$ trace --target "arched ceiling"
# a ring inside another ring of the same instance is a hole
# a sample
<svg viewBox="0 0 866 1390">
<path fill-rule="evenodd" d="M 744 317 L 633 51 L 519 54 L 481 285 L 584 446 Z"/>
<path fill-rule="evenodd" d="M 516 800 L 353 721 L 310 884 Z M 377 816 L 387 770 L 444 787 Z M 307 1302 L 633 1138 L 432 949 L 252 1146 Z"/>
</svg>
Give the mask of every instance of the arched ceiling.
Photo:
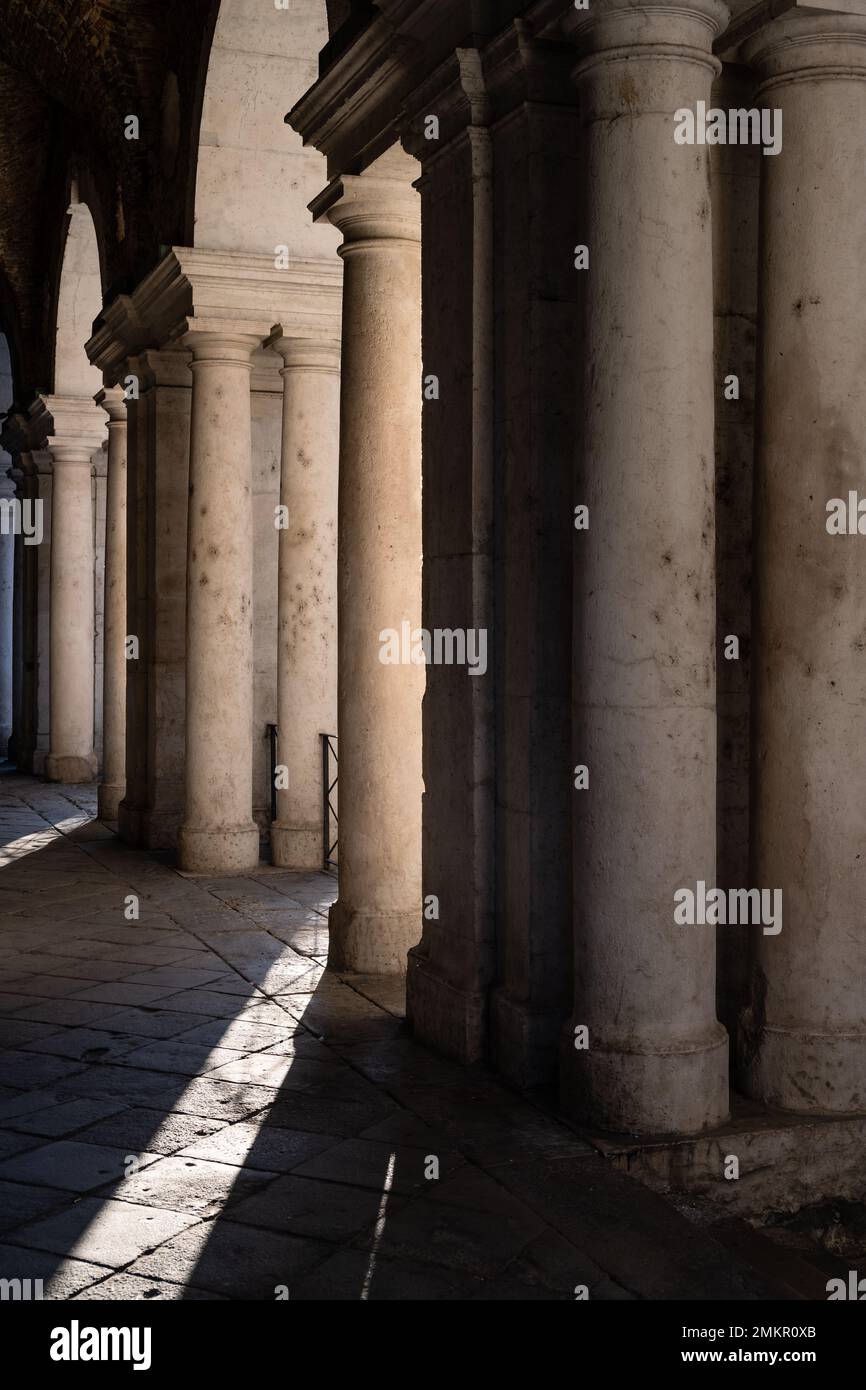
<svg viewBox="0 0 866 1390">
<path fill-rule="evenodd" d="M 107 292 L 124 289 L 158 257 L 160 245 L 184 239 L 200 102 L 200 77 L 218 0 L 185 0 L 167 5 L 164 0 L 0 0 L 0 292 L 0 324 L 10 335 L 19 389 L 50 388 L 52 320 L 66 228 L 70 175 L 77 175 L 80 195 L 91 207 L 103 255 L 103 276 Z M 138 116 L 141 138 L 127 141 L 124 132 L 127 115 Z M 173 118 L 166 85 L 169 73 L 175 74 L 178 111 Z M 175 140 L 165 128 L 164 106 L 177 128 Z"/>
<path fill-rule="evenodd" d="M 51 389 L 51 352 L 59 275 L 68 220 L 70 176 L 76 175 L 80 197 L 91 209 L 101 249 L 104 290 L 107 296 L 130 290 L 159 257 L 161 246 L 191 243 L 199 125 L 208 55 L 221 0 L 0 0 L 0 328 L 9 338 L 18 390 L 23 396 L 36 389 Z M 357 0 L 326 0 L 330 33 L 347 21 Z M 123 123 L 130 114 L 139 118 L 140 140 L 126 140 Z"/>
</svg>

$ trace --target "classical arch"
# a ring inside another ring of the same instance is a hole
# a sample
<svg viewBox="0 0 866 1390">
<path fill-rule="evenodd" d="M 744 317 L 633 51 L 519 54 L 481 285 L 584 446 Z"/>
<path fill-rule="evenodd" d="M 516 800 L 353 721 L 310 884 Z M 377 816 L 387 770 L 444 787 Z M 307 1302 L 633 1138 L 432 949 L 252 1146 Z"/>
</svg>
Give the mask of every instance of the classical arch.
<svg viewBox="0 0 866 1390">
<path fill-rule="evenodd" d="M 102 387 L 102 374 L 88 359 L 84 345 L 92 335 L 92 324 L 102 310 L 103 289 L 99 249 L 94 221 L 88 205 L 80 200 L 74 183 L 68 212 L 69 221 L 64 249 L 57 299 L 53 370 L 54 395 L 91 397 Z"/>
<path fill-rule="evenodd" d="M 326 182 L 325 161 L 317 151 L 304 147 L 300 136 L 283 123 L 283 114 L 317 78 L 319 53 L 328 41 L 329 31 L 325 0 L 279 9 L 256 0 L 239 0 L 220 6 L 209 55 L 200 126 L 195 198 L 194 245 L 202 248 L 275 254 L 277 246 L 287 246 L 292 257 L 322 256 L 329 233 L 314 227 L 306 207 Z"/>
</svg>

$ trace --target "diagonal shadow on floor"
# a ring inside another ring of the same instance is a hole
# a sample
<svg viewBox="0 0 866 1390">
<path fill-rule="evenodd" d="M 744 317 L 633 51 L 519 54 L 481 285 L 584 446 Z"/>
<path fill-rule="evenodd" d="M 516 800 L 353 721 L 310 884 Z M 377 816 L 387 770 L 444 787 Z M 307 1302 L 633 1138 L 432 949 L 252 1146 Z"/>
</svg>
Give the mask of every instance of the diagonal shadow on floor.
<svg viewBox="0 0 866 1390">
<path fill-rule="evenodd" d="M 262 869 L 245 878 L 209 879 L 179 875 L 164 855 L 131 849 L 96 820 L 92 788 L 51 786 L 6 772 L 0 791 L 0 1279 L 42 1279 L 45 1297 L 81 1299 L 573 1299 L 583 1286 L 591 1298 L 759 1298 L 779 1295 L 660 1198 L 615 1171 L 571 1130 L 480 1068 L 463 1069 L 413 1042 L 404 1023 L 401 982 L 327 972 L 327 909 L 337 890 L 332 876 Z"/>
</svg>

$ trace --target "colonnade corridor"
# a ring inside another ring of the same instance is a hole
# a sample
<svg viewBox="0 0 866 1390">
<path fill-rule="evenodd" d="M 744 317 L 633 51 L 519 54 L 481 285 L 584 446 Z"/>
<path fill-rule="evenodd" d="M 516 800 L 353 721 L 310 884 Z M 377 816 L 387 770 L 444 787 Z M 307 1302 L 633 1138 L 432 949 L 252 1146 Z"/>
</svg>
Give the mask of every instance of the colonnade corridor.
<svg viewBox="0 0 866 1390">
<path fill-rule="evenodd" d="M 0 1046 L 0 1306 L 23 1303 L 52 1374 L 82 1360 L 218 1382 L 282 1360 L 298 1302 L 575 1302 L 579 1346 L 640 1374 L 690 1360 L 815 1364 L 827 1379 L 847 1348 L 831 1303 L 866 1301 L 866 21 L 865 0 L 0 0 Z"/>
<path fill-rule="evenodd" d="M 286 1285 L 293 1299 L 566 1300 L 584 1283 L 593 1299 L 795 1297 L 751 1252 L 732 1256 L 718 1238 L 612 1167 L 603 1154 L 540 1106 L 502 1085 L 486 1067 L 466 1070 L 413 1042 L 403 1020 L 401 981 L 326 973 L 327 911 L 336 891 L 332 875 L 260 869 L 227 879 L 182 876 L 158 853 L 128 849 L 95 816 L 94 788 L 44 784 L 8 769 L 0 773 L 0 1212 L 0 1278 L 42 1280 L 45 1297 L 59 1299 L 274 1299 Z M 141 903 L 137 920 L 124 920 L 124 905 L 133 896 Z"/>
</svg>

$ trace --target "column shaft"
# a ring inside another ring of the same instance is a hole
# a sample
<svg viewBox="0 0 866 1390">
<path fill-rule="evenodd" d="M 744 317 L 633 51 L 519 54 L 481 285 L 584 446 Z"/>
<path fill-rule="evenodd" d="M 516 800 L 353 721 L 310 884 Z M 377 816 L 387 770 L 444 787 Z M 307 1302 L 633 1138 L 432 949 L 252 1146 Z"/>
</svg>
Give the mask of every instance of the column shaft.
<svg viewBox="0 0 866 1390">
<path fill-rule="evenodd" d="M 330 962 L 337 969 L 397 975 L 406 971 L 408 950 L 421 936 L 421 703 L 424 686 L 424 665 L 381 661 L 385 632 L 400 632 L 405 621 L 414 632 L 421 617 L 420 433 L 421 413 L 420 314 L 420 221 L 418 199 L 402 166 L 418 167 L 407 155 L 398 160 L 398 177 L 369 174 L 336 181 L 317 202 L 344 234 L 344 265 L 338 563 L 338 683 L 340 896 L 331 911 Z"/>
<path fill-rule="evenodd" d="M 106 504 L 104 602 L 103 632 L 104 636 L 103 674 L 103 775 L 98 791 L 98 814 L 103 819 L 115 821 L 125 789 L 126 679 L 126 607 L 127 417 L 123 390 L 116 387 L 100 393 L 96 398 L 109 416 Z"/>
<path fill-rule="evenodd" d="M 283 867 L 301 870 L 320 869 L 323 862 L 321 733 L 336 733 L 337 705 L 337 503 L 339 452 L 339 345 L 284 338 L 275 343 L 285 362 L 281 373 L 284 381 L 280 504 L 287 509 L 287 527 L 279 531 L 278 714 L 279 764 L 287 769 L 288 787 L 277 789 L 277 818 L 271 827 L 272 862 Z"/>
<path fill-rule="evenodd" d="M 185 740 L 186 557 L 187 549 L 190 427 L 192 384 L 187 349 L 175 347 L 130 358 L 129 367 L 139 382 L 139 398 L 128 403 L 126 615 L 126 634 L 138 638 L 138 654 L 127 662 L 125 794 L 118 811 L 119 833 L 128 842 L 158 849 L 176 848 L 179 827 L 183 817 Z"/>
<path fill-rule="evenodd" d="M 589 507 L 589 528 L 575 530 L 574 764 L 588 767 L 589 786 L 575 789 L 575 1004 L 562 1049 L 563 1101 L 570 1112 L 617 1130 L 635 1132 L 694 1131 L 721 1121 L 728 1112 L 727 1037 L 715 1017 L 715 930 L 710 926 L 680 926 L 674 920 L 676 890 L 714 879 L 716 826 L 713 524 L 713 411 L 711 234 L 707 150 L 674 142 L 675 110 L 710 98 L 711 77 L 718 69 L 709 45 L 726 12 L 710 0 L 700 0 L 687 12 L 653 5 L 606 11 L 588 33 L 588 54 L 579 69 L 587 153 L 586 232 L 574 241 L 588 245 L 583 447 L 574 502 Z M 588 1027 L 588 1047 L 575 1046 L 582 1026 Z"/>
<path fill-rule="evenodd" d="M 180 865 L 186 870 L 213 874 L 249 871 L 258 863 L 259 831 L 252 819 L 253 584 L 250 413 L 251 353 L 260 343 L 253 335 L 195 332 L 186 336 L 193 353 L 193 377 L 187 566 L 186 721 L 185 810 L 179 838 Z"/>
<path fill-rule="evenodd" d="M 745 53 L 765 78 L 760 103 L 782 112 L 783 153 L 762 160 L 761 316 L 755 554 L 757 570 L 753 667 L 754 735 L 752 869 L 755 886 L 782 891 L 782 930 L 761 938 L 759 964 L 741 1038 L 744 1079 L 751 1092 L 772 1105 L 803 1112 L 866 1111 L 866 920 L 864 909 L 866 745 L 864 741 L 866 633 L 863 608 L 864 534 L 829 534 L 827 502 L 866 494 L 863 443 L 866 438 L 866 230 L 863 203 L 866 156 L 866 18 L 828 14 L 785 18 L 751 39 Z"/>
<path fill-rule="evenodd" d="M 50 748 L 45 760 L 45 777 L 51 781 L 81 782 L 93 780 L 97 771 L 94 747 L 94 548 L 91 481 L 92 471 L 91 457 L 103 432 L 92 401 L 69 398 L 51 398 L 48 403 L 55 423 L 50 443 L 53 459 L 52 532 L 50 591 Z"/>
<path fill-rule="evenodd" d="M 5 757 L 8 743 L 12 733 L 13 716 L 13 660 L 14 595 L 15 549 L 16 539 L 12 527 L 0 530 L 0 757 Z M 15 482 L 7 475 L 11 457 L 0 449 L 0 498 L 11 507 L 16 493 Z"/>
<path fill-rule="evenodd" d="M 26 722 L 32 771 L 39 776 L 44 772 L 45 760 L 50 747 L 50 609 L 52 509 L 54 477 L 50 452 L 46 449 L 31 453 L 28 485 L 42 509 L 43 539 L 30 560 L 26 546 L 24 552 L 24 582 L 26 621 L 24 637 L 25 655 L 25 675 L 24 686 L 28 715 Z"/>
</svg>

